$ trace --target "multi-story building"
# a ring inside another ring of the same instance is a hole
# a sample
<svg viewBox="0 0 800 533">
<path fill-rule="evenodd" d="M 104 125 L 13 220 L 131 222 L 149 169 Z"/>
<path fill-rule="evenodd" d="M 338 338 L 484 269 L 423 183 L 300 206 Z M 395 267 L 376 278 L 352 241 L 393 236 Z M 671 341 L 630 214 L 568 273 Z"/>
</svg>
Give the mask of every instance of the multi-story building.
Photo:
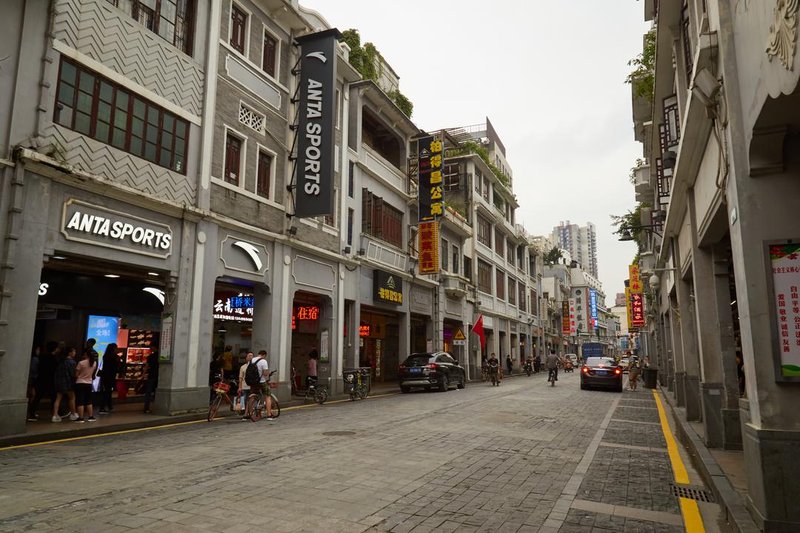
<svg viewBox="0 0 800 533">
<path fill-rule="evenodd" d="M 571 224 L 570 221 L 561 221 L 559 225 L 553 228 L 552 237 L 555 242 L 559 247 L 569 251 L 571 258 L 579 263 L 583 269 L 598 279 L 598 268 L 596 230 L 595 225 L 589 221 L 585 226 L 580 226 L 576 224 Z"/>
<path fill-rule="evenodd" d="M 738 495 L 715 465 L 711 453 L 698 453 L 724 505 L 736 521 L 746 519 L 734 511 L 742 498 L 758 528 L 768 532 L 800 530 L 800 508 L 796 503 L 800 480 L 794 458 L 800 433 L 798 374 L 800 366 L 800 273 L 797 241 L 800 227 L 795 207 L 800 200 L 798 148 L 800 55 L 797 51 L 797 2 L 734 2 L 725 0 L 645 1 L 645 19 L 653 21 L 652 36 L 644 41 L 655 54 L 653 87 L 635 82 L 634 115 L 636 137 L 643 142 L 645 161 L 634 176 L 637 199 L 653 208 L 644 209 L 640 240 L 645 249 L 640 264 L 648 303 L 644 348 L 657 364 L 660 379 L 688 420 L 703 422 L 698 441 L 708 448 L 743 451 L 729 453 L 727 462 L 738 460 L 744 475 Z"/>
</svg>

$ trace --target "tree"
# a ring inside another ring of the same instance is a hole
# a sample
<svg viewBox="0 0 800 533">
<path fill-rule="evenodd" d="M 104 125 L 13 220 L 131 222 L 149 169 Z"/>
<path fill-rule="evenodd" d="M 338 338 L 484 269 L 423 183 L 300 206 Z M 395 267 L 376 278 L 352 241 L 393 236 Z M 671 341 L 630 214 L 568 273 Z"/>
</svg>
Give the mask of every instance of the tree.
<svg viewBox="0 0 800 533">
<path fill-rule="evenodd" d="M 555 245 L 553 248 L 544 254 L 543 259 L 544 263 L 548 265 L 552 265 L 557 263 L 563 256 L 562 251 Z"/>
<path fill-rule="evenodd" d="M 637 254 L 635 260 L 638 260 L 638 256 L 643 250 L 643 246 L 640 237 L 643 230 L 641 226 L 641 210 L 651 206 L 645 202 L 641 202 L 631 212 L 630 210 L 622 215 L 610 215 L 612 221 L 612 225 L 618 228 L 612 233 L 621 236 L 628 234 L 632 236 L 637 245 Z"/>
<path fill-rule="evenodd" d="M 631 84 L 633 88 L 635 96 L 646 98 L 649 102 L 653 102 L 656 50 L 656 34 L 655 30 L 651 30 L 645 36 L 643 52 L 627 63 L 635 68 L 627 77 L 625 82 Z"/>
</svg>

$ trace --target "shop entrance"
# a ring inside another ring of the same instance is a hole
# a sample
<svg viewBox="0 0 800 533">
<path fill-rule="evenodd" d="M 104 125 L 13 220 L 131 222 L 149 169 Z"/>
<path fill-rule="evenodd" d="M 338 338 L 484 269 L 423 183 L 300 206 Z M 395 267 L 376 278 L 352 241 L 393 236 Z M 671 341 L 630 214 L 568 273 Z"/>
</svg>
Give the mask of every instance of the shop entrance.
<svg viewBox="0 0 800 533">
<path fill-rule="evenodd" d="M 423 353 L 428 351 L 428 341 L 427 326 L 428 318 L 420 315 L 412 314 L 410 318 L 410 322 L 411 326 L 410 331 L 410 335 L 411 353 Z"/>
<path fill-rule="evenodd" d="M 399 343 L 400 321 L 399 315 L 376 311 L 370 308 L 362 307 L 361 314 L 361 324 L 359 330 L 360 342 L 360 367 L 372 367 L 372 378 L 374 382 L 390 382 L 397 380 L 397 370 L 400 362 L 399 357 Z"/>
<path fill-rule="evenodd" d="M 462 365 L 467 365 L 465 353 L 466 337 L 463 323 L 458 321 L 448 319 L 444 319 L 443 324 L 443 341 L 444 351 L 448 353 Z"/>
<path fill-rule="evenodd" d="M 327 380 L 330 376 L 330 348 L 331 344 L 330 331 L 322 325 L 325 316 L 330 316 L 330 301 L 328 297 L 312 293 L 299 291 L 295 295 L 292 309 L 291 326 L 292 330 L 291 353 L 292 385 L 293 392 L 305 389 L 308 376 L 316 370 L 319 381 Z"/>
<path fill-rule="evenodd" d="M 255 304 L 254 285 L 250 282 L 227 277 L 218 279 L 215 285 L 213 311 L 214 326 L 212 339 L 212 352 L 211 367 L 209 371 L 209 384 L 216 373 L 222 372 L 226 378 L 238 378 L 239 369 L 244 362 L 247 352 L 253 350 L 252 338 Z"/>
</svg>

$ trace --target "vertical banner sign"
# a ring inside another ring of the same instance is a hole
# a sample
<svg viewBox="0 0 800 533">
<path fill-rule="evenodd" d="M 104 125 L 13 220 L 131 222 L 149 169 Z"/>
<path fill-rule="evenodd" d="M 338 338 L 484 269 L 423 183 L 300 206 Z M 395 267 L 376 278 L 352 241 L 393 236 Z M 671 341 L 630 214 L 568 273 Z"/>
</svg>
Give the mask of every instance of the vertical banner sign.
<svg viewBox="0 0 800 533">
<path fill-rule="evenodd" d="M 332 214 L 334 209 L 334 178 L 335 122 L 336 44 L 341 35 L 336 28 L 296 38 L 301 48 L 299 99 L 299 113 L 296 170 L 296 196 L 295 217 L 310 217 Z"/>
<path fill-rule="evenodd" d="M 591 317 L 591 322 L 593 329 L 597 329 L 599 325 L 598 322 L 597 296 L 597 291 L 594 289 L 589 289 L 589 296 L 590 304 L 589 302 Z"/>
<path fill-rule="evenodd" d="M 571 322 L 569 301 L 565 300 L 562 303 L 562 335 L 570 335 L 570 328 Z"/>
<path fill-rule="evenodd" d="M 780 374 L 777 380 L 793 380 L 800 377 L 800 244 L 769 245 L 769 253 L 772 273 L 772 277 L 774 313 L 773 320 L 775 320 L 774 331 L 778 335 L 777 342 L 778 364 L 780 368 Z"/>
<path fill-rule="evenodd" d="M 435 274 L 439 272 L 439 224 L 437 220 L 430 222 L 423 222 L 419 223 L 418 235 L 419 241 L 419 268 L 420 274 Z"/>
<path fill-rule="evenodd" d="M 569 298 L 569 310 L 570 324 L 569 335 L 573 336 L 577 335 L 577 328 L 576 305 L 576 298 Z"/>
<path fill-rule="evenodd" d="M 418 139 L 419 212 L 419 222 L 431 221 L 443 214 L 444 206 L 442 166 L 443 168 L 442 141 L 435 139 L 432 135 Z"/>
<path fill-rule="evenodd" d="M 629 266 L 629 289 L 625 292 L 629 292 L 630 312 L 630 321 L 629 325 L 633 329 L 643 328 L 646 324 L 643 301 L 643 288 L 639 273 L 639 266 L 634 264 Z"/>
<path fill-rule="evenodd" d="M 632 329 L 632 319 L 631 298 L 630 287 L 625 287 L 626 314 L 627 320 L 627 328 L 630 332 Z"/>
</svg>

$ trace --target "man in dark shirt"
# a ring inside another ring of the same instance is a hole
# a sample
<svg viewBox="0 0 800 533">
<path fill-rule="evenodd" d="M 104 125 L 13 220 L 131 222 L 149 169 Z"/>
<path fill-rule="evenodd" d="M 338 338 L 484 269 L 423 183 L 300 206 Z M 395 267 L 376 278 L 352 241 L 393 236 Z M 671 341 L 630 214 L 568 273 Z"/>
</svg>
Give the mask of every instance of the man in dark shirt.
<svg viewBox="0 0 800 533">
<path fill-rule="evenodd" d="M 158 383 L 159 365 L 159 358 L 157 350 L 153 349 L 147 358 L 146 365 L 145 399 L 144 408 L 144 413 L 150 413 L 150 403 L 155 394 Z"/>
</svg>

